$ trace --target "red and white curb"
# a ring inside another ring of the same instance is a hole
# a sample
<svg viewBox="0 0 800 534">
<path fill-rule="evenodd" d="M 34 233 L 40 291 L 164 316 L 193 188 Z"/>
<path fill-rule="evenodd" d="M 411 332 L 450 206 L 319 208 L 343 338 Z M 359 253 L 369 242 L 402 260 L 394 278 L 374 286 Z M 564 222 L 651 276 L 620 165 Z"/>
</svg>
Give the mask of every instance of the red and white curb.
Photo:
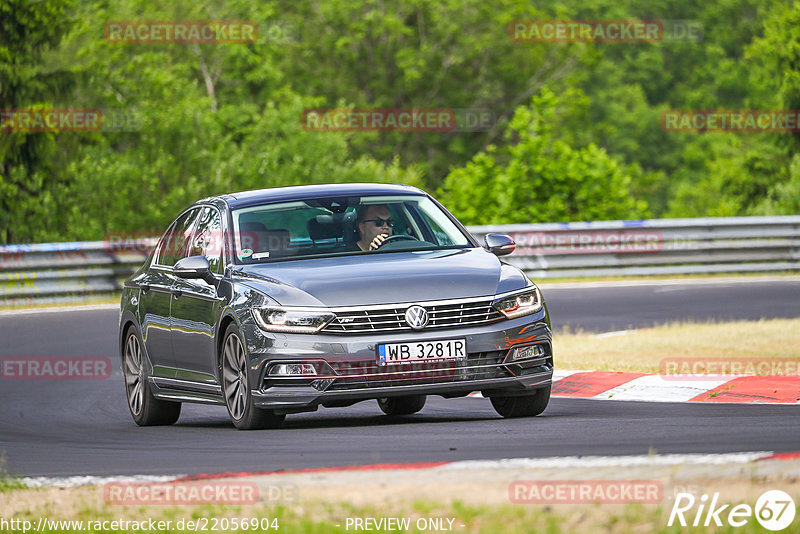
<svg viewBox="0 0 800 534">
<path fill-rule="evenodd" d="M 739 465 L 763 461 L 800 461 L 800 452 L 783 452 L 757 451 L 752 452 L 709 454 L 677 454 L 610 456 L 583 456 L 452 461 L 386 464 L 299 469 L 295 470 L 232 472 L 189 475 L 141 476 L 117 476 L 29 477 L 19 479 L 22 483 L 32 488 L 47 487 L 70 487 L 124 482 L 133 483 L 175 483 L 234 478 L 291 475 L 351 473 L 357 472 L 419 470 L 444 471 L 455 471 L 513 469 L 613 468 L 675 466 L 722 466 Z"/>
<path fill-rule="evenodd" d="M 800 404 L 800 376 L 785 375 L 757 376 L 707 375 L 660 375 L 628 372 L 578 371 L 556 370 L 554 374 L 551 395 L 557 397 L 658 402 L 748 403 L 755 404 Z M 470 396 L 481 397 L 480 393 L 475 393 Z"/>
</svg>

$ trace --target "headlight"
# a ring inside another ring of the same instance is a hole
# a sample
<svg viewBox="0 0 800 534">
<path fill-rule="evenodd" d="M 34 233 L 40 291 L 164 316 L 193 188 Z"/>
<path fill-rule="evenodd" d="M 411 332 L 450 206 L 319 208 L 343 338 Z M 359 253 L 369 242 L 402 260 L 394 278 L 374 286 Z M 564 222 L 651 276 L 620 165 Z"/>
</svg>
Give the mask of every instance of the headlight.
<svg viewBox="0 0 800 534">
<path fill-rule="evenodd" d="M 511 319 L 538 312 L 542 307 L 542 300 L 538 288 L 534 286 L 532 289 L 509 296 L 500 297 L 493 302 L 493 306 L 507 318 Z"/>
<path fill-rule="evenodd" d="M 325 310 L 308 308 L 257 307 L 252 310 L 255 320 L 261 329 L 272 332 L 297 333 L 316 333 L 336 317 L 333 313 Z"/>
</svg>

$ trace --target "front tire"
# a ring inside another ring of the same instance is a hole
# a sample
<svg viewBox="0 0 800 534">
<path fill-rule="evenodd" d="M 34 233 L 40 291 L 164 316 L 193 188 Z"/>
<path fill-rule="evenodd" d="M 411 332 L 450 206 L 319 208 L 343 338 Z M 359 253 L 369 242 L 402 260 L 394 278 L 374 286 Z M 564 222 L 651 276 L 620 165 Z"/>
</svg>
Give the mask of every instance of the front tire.
<svg viewBox="0 0 800 534">
<path fill-rule="evenodd" d="M 494 396 L 490 398 L 492 404 L 497 413 L 506 418 L 529 417 L 541 414 L 546 408 L 549 403 L 551 390 L 551 386 L 549 384 L 547 387 L 539 389 L 532 395 L 512 397 Z"/>
<path fill-rule="evenodd" d="M 239 430 L 249 430 L 281 427 L 286 415 L 277 415 L 271 410 L 257 408 L 254 404 L 248 379 L 247 355 L 238 329 L 234 323 L 230 323 L 226 331 L 222 347 L 221 362 L 223 394 L 228 412 L 232 422 Z"/>
<path fill-rule="evenodd" d="M 419 412 L 424 406 L 426 402 L 426 395 L 409 395 L 411 396 L 392 397 L 378 398 L 378 404 L 381 410 L 387 415 L 393 416 L 400 415 L 410 415 Z"/>
<path fill-rule="evenodd" d="M 151 391 L 147 366 L 141 341 L 135 326 L 131 326 L 127 331 L 123 353 L 123 360 L 122 364 L 129 410 L 136 424 L 140 426 L 171 425 L 178 420 L 181 410 L 181 403 L 156 399 Z"/>
</svg>

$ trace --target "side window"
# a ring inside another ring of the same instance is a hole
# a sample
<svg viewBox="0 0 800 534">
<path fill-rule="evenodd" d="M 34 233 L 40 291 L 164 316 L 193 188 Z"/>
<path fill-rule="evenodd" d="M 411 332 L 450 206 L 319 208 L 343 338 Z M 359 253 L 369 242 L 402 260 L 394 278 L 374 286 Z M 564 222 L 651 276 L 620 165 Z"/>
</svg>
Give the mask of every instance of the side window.
<svg viewBox="0 0 800 534">
<path fill-rule="evenodd" d="M 174 228 L 175 222 L 170 225 L 168 229 L 161 238 L 157 246 L 157 250 L 155 259 L 154 263 L 158 265 L 163 265 L 164 258 L 166 252 L 167 244 Z"/>
<path fill-rule="evenodd" d="M 401 204 L 392 204 L 388 206 L 394 223 L 393 232 L 395 234 L 405 234 L 412 235 L 416 237 L 419 237 L 417 232 L 409 225 L 410 216 L 406 208 Z"/>
<path fill-rule="evenodd" d="M 195 209 L 186 212 L 176 220 L 163 239 L 157 263 L 162 265 L 171 267 L 180 259 L 187 256 L 187 252 L 193 224 L 200 210 Z"/>
<path fill-rule="evenodd" d="M 223 241 L 221 219 L 218 209 L 210 207 L 205 207 L 201 209 L 199 218 L 191 239 L 190 249 L 188 255 L 191 256 L 203 255 L 208 259 L 212 273 L 219 273 L 222 262 L 222 248 Z"/>
<path fill-rule="evenodd" d="M 424 218 L 430 227 L 434 234 L 436 239 L 436 244 L 440 246 L 451 246 L 455 244 L 448 234 L 446 233 L 436 221 L 428 217 Z"/>
</svg>

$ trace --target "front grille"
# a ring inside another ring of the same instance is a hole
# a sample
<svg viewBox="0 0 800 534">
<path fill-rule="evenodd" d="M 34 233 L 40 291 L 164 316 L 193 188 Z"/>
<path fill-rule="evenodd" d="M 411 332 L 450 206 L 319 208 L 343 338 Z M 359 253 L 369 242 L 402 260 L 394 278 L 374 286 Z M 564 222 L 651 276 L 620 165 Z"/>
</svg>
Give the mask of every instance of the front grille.
<svg viewBox="0 0 800 534">
<path fill-rule="evenodd" d="M 337 316 L 332 322 L 322 329 L 323 332 L 344 334 L 353 333 L 376 332 L 400 332 L 413 330 L 405 321 L 405 313 L 410 304 L 387 307 L 362 309 L 333 310 Z M 456 327 L 488 324 L 499 320 L 503 318 L 502 314 L 492 307 L 492 300 L 478 300 L 454 303 L 438 304 L 422 304 L 429 314 L 429 321 L 425 329 Z"/>
<path fill-rule="evenodd" d="M 382 366 L 374 362 L 329 362 L 331 366 L 338 376 L 327 387 L 326 391 L 336 391 L 356 389 L 457 382 L 511 376 L 501 364 L 505 354 L 504 350 L 492 352 L 470 353 L 466 359 L 456 361 L 412 363 Z"/>
</svg>

